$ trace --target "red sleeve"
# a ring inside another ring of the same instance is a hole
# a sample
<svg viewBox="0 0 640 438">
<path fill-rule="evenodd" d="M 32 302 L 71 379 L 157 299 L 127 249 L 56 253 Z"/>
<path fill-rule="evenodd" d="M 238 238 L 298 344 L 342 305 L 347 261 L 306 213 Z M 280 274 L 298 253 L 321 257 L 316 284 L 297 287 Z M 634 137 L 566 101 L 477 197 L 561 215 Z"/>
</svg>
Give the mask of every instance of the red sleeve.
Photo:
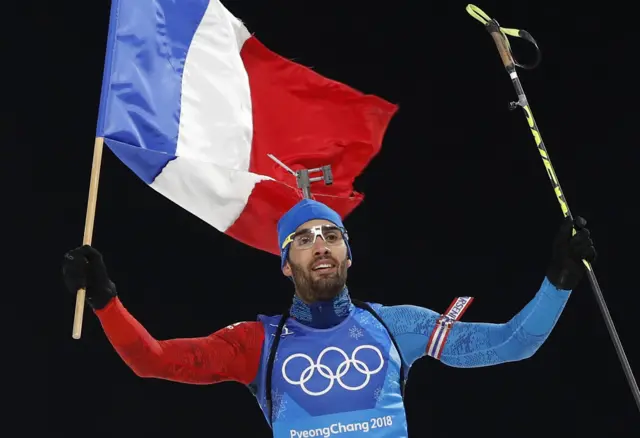
<svg viewBox="0 0 640 438">
<path fill-rule="evenodd" d="M 99 319 L 109 341 L 126 364 L 140 377 L 149 377 L 194 384 L 210 384 L 225 381 L 235 381 L 246 384 L 254 380 L 258 370 L 265 330 L 259 321 L 241 322 L 221 329 L 206 337 L 164 340 L 156 340 L 148 332 L 124 307 L 117 296 L 104 308 L 95 312 Z"/>
</svg>

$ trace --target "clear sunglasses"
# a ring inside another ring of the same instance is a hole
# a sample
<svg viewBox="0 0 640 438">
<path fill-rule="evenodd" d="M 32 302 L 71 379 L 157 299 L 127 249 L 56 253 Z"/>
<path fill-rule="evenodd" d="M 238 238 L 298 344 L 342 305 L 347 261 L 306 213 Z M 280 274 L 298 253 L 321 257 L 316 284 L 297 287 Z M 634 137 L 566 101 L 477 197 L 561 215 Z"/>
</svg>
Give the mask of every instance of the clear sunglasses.
<svg viewBox="0 0 640 438">
<path fill-rule="evenodd" d="M 322 237 L 325 243 L 329 246 L 337 246 L 346 241 L 348 237 L 345 229 L 343 228 L 332 225 L 319 225 L 313 227 L 300 230 L 290 234 L 284 241 L 282 245 L 282 250 L 291 242 L 292 247 L 298 249 L 307 249 L 312 247 L 318 236 Z"/>
</svg>

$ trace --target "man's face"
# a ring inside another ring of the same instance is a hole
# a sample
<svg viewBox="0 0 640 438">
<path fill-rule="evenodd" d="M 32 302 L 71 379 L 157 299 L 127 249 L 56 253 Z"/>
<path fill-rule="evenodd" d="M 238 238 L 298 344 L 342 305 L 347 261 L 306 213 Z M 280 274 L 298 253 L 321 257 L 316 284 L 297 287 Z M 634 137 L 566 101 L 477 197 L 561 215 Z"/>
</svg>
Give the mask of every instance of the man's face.
<svg viewBox="0 0 640 438">
<path fill-rule="evenodd" d="M 347 246 L 342 238 L 336 239 L 336 232 L 332 233 L 328 227 L 327 241 L 321 236 L 317 236 L 313 244 L 305 248 L 300 248 L 301 245 L 294 242 L 290 243 L 289 258 L 283 269 L 284 274 L 293 278 L 297 294 L 304 301 L 308 303 L 320 300 L 330 300 L 341 292 L 346 284 L 347 270 L 351 265 L 351 261 L 347 257 Z M 318 226 L 336 227 L 333 223 L 326 220 L 312 220 L 301 225 L 296 231 L 300 231 Z M 309 242 L 308 238 L 300 242 Z"/>
</svg>

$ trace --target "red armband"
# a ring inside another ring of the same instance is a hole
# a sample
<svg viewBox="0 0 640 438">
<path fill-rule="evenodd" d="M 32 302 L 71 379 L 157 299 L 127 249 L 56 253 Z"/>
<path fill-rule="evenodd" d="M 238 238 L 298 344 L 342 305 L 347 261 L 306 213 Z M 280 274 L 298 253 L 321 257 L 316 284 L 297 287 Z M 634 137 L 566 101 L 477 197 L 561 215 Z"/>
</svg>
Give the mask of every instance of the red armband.
<svg viewBox="0 0 640 438">
<path fill-rule="evenodd" d="M 447 310 L 437 321 L 428 341 L 426 351 L 427 355 L 440 360 L 451 327 L 454 322 L 459 320 L 473 301 L 473 297 L 460 297 L 455 299 Z"/>
</svg>

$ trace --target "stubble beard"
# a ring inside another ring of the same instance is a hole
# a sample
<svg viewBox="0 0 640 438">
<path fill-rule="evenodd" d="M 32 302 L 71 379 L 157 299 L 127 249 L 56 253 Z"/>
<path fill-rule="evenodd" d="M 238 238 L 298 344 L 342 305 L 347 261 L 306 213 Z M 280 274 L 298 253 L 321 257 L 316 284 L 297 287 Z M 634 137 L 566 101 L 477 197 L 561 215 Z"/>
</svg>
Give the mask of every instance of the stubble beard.
<svg viewBox="0 0 640 438">
<path fill-rule="evenodd" d="M 329 301 L 339 294 L 344 288 L 346 284 L 347 274 L 347 258 L 339 263 L 334 259 L 330 260 L 336 264 L 337 268 L 335 272 L 329 275 L 324 275 L 318 276 L 314 274 L 310 267 L 306 268 L 289 262 L 292 270 L 292 275 L 296 291 L 302 300 L 308 303 L 319 301 Z"/>
</svg>

